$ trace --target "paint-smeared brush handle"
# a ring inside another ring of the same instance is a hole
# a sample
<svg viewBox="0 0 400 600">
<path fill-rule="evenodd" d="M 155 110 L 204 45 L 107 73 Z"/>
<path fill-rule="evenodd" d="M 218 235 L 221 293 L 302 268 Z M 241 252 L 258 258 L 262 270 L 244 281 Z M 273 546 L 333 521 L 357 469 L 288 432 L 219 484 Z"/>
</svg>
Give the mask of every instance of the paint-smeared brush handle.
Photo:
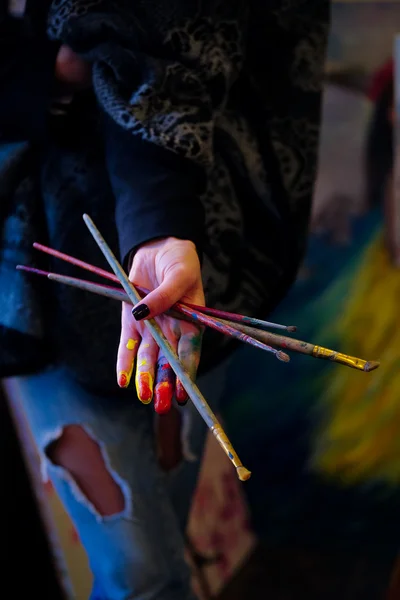
<svg viewBox="0 0 400 600">
<path fill-rule="evenodd" d="M 265 343 L 268 343 L 286 350 L 300 353 L 317 358 L 327 360 L 364 372 L 370 372 L 379 367 L 380 363 L 377 361 L 369 361 L 332 350 L 311 343 L 264 331 L 241 324 L 235 325 L 240 331 Z M 221 322 L 225 322 L 223 319 Z"/>
<path fill-rule="evenodd" d="M 297 330 L 296 326 L 288 326 L 275 323 L 247 316 L 229 312 L 213 308 L 200 306 L 189 303 L 181 303 L 185 306 L 212 317 L 235 323 L 252 326 L 262 330 L 275 329 L 284 330 L 290 332 L 294 332 Z"/>
<path fill-rule="evenodd" d="M 202 314 L 192 309 L 187 309 L 183 306 L 177 303 L 172 310 L 167 312 L 169 315 L 173 310 L 173 317 L 180 318 L 182 314 L 195 324 L 200 324 L 214 329 L 223 334 L 254 346 L 260 349 L 270 351 L 277 355 L 279 359 L 285 362 L 289 361 L 288 355 L 269 346 L 244 332 L 240 331 L 238 327 L 233 327 L 229 322 L 223 322 L 208 316 Z M 40 270 L 28 267 L 18 266 L 19 269 L 45 276 L 50 280 L 75 287 L 85 291 L 92 292 L 118 301 L 132 303 L 126 292 L 115 287 L 98 284 L 85 280 Z"/>
<path fill-rule="evenodd" d="M 315 345 L 312 352 L 312 356 L 347 366 L 365 372 L 370 372 L 378 368 L 380 365 L 379 361 L 368 361 L 319 346 Z"/>
<path fill-rule="evenodd" d="M 248 480 L 251 475 L 250 471 L 244 467 L 218 420 L 197 386 L 191 379 L 189 375 L 184 368 L 173 348 L 165 337 L 157 323 L 154 319 L 144 320 L 145 325 L 149 330 L 151 334 L 183 385 L 186 391 L 200 414 L 235 467 L 238 477 L 242 481 Z M 89 216 L 85 214 L 83 218 L 89 230 L 118 279 L 133 304 L 140 302 L 142 298 L 131 282 L 120 264 L 109 247 L 101 234 Z"/>
<path fill-rule="evenodd" d="M 79 267 L 83 269 L 110 280 L 119 283 L 118 278 L 114 274 L 107 271 L 101 268 L 97 267 L 79 259 L 64 253 L 51 248 L 39 243 L 33 243 L 33 247 L 38 250 L 59 259 Z"/>
<path fill-rule="evenodd" d="M 289 362 L 290 358 L 287 354 L 272 347 L 239 330 L 226 321 L 222 321 L 209 316 L 187 307 L 180 303 L 172 307 L 182 314 L 203 325 L 211 328 L 240 341 L 262 350 L 272 353 L 280 360 L 284 362 Z"/>
<path fill-rule="evenodd" d="M 286 353 L 279 351 L 267 345 L 261 341 L 227 322 L 223 322 L 190 309 L 186 309 L 183 305 L 177 304 L 172 309 L 177 312 L 173 316 L 178 317 L 183 314 L 192 322 L 196 324 L 200 324 L 214 329 L 225 335 L 234 338 L 263 350 L 272 351 L 278 358 L 284 362 L 289 362 L 290 358 Z M 114 287 L 94 283 L 80 279 L 52 273 L 47 274 L 48 279 L 94 293 L 123 302 L 132 303 L 126 292 Z M 168 315 L 172 311 L 168 311 Z"/>
<path fill-rule="evenodd" d="M 99 284 L 93 284 L 92 282 L 61 275 L 54 273 L 49 273 L 46 277 L 50 280 L 77 288 L 81 290 L 91 292 L 101 296 L 121 302 L 130 302 L 129 298 L 125 292 L 116 288 Z"/>
<path fill-rule="evenodd" d="M 79 289 L 83 291 L 87 291 L 111 299 L 121 302 L 130 302 L 130 301 L 126 293 L 122 290 L 115 287 L 109 286 L 102 284 L 97 284 L 87 280 L 68 276 L 22 265 L 17 265 L 16 269 L 39 275 L 45 277 L 50 280 Z"/>
<path fill-rule="evenodd" d="M 269 328 L 282 329 L 289 331 L 296 331 L 296 327 L 281 325 L 242 315 L 202 306 L 183 303 L 180 303 L 183 305 L 210 316 L 238 323 L 242 323 L 265 330 Z M 110 280 L 119 283 L 118 278 L 112 273 L 72 256 L 53 249 L 42 244 L 34 242 L 33 246 L 38 250 L 83 269 Z M 150 290 L 136 286 L 136 289 L 144 296 L 148 294 Z"/>
<path fill-rule="evenodd" d="M 252 327 L 241 324 L 235 324 L 235 328 L 245 334 L 266 343 L 274 345 L 281 348 L 317 358 L 328 360 L 364 372 L 371 372 L 380 366 L 378 361 L 366 360 L 348 355 L 310 343 L 260 330 Z M 126 293 L 118 288 L 102 284 L 96 284 L 86 280 L 76 278 L 40 270 L 35 268 L 18 265 L 17 269 L 22 270 L 40 275 L 57 282 L 68 285 L 122 302 L 131 302 Z M 193 316 L 183 315 L 175 307 L 166 313 L 175 318 L 182 318 L 193 323 L 199 323 Z M 220 320 L 223 324 L 225 321 L 227 325 L 232 325 L 229 321 Z"/>
</svg>

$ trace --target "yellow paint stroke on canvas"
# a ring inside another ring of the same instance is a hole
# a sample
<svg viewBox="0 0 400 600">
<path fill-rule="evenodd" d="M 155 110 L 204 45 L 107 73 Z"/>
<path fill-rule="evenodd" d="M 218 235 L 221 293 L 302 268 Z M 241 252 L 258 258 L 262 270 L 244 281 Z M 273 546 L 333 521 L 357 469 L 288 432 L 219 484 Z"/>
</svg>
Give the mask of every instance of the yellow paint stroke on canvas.
<svg viewBox="0 0 400 600">
<path fill-rule="evenodd" d="M 328 403 L 326 417 L 317 433 L 316 446 L 313 465 L 319 472 L 346 483 L 360 483 L 374 481 L 384 481 L 390 484 L 398 484 L 400 480 L 400 326 L 399 322 L 400 302 L 400 270 L 392 265 L 382 237 L 378 236 L 366 251 L 350 285 L 345 305 L 336 319 L 336 333 L 349 353 L 375 357 L 381 361 L 381 367 L 369 375 L 342 368 L 332 369 L 325 382 L 326 390 L 323 394 L 323 401 Z"/>
</svg>

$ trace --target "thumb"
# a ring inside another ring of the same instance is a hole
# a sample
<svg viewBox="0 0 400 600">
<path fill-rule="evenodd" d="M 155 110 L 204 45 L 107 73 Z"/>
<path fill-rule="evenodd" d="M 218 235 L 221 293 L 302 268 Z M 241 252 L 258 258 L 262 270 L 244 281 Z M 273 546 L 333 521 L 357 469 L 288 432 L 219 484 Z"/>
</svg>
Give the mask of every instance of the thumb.
<svg viewBox="0 0 400 600">
<path fill-rule="evenodd" d="M 178 276 L 172 271 L 156 289 L 152 291 L 138 304 L 132 310 L 132 314 L 137 321 L 157 316 L 167 311 L 185 295 L 192 282 L 188 282 L 188 278 Z"/>
</svg>

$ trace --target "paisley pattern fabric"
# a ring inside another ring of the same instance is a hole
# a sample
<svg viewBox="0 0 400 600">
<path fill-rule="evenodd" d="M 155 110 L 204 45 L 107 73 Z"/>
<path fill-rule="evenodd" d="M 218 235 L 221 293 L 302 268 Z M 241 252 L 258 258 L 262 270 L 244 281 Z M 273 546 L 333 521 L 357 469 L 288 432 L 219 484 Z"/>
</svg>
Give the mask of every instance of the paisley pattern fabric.
<svg viewBox="0 0 400 600">
<path fill-rule="evenodd" d="M 286 292 L 294 277 L 304 252 L 317 157 L 322 76 L 329 19 L 329 0 L 143 0 L 54 0 L 49 11 L 48 32 L 50 37 L 68 45 L 93 63 L 93 85 L 98 104 L 114 121 L 131 133 L 194 161 L 207 170 L 207 189 L 202 199 L 206 216 L 206 241 L 204 251 L 203 276 L 208 304 L 247 314 L 264 313 L 272 309 Z M 57 212 L 64 194 L 69 214 L 75 209 L 80 215 L 91 201 L 86 197 L 74 203 L 70 198 L 79 188 L 71 181 L 83 155 L 92 157 L 85 161 L 85 193 L 94 198 L 98 194 L 112 196 L 106 181 L 101 155 L 94 158 L 93 144 L 102 142 L 97 126 L 92 126 L 93 110 L 87 122 L 82 118 L 82 133 L 72 152 L 49 151 L 43 158 L 41 184 L 49 232 L 54 244 L 67 251 L 58 230 L 62 225 Z M 80 348 L 88 346 L 87 326 L 68 302 L 75 295 L 71 292 L 63 292 L 64 322 L 69 324 L 68 331 L 79 331 Z M 206 333 L 204 356 L 214 363 L 225 340 Z M 113 240 L 116 234 L 106 218 L 103 233 Z M 110 323 L 110 339 L 115 340 L 119 324 Z M 92 252 L 92 262 L 99 262 L 99 255 Z M 68 160 L 75 162 L 73 170 L 67 168 Z"/>
</svg>

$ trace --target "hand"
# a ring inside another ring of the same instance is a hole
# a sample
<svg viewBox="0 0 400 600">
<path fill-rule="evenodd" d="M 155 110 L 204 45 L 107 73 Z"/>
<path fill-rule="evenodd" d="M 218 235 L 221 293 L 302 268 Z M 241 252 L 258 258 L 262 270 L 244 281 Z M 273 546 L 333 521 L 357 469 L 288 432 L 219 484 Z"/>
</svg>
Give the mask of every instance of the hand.
<svg viewBox="0 0 400 600">
<path fill-rule="evenodd" d="M 154 392 L 156 413 L 165 414 L 170 409 L 174 391 L 178 402 L 182 404 L 187 402 L 187 395 L 180 381 L 175 381 L 174 373 L 142 320 L 160 315 L 157 320 L 164 334 L 178 355 L 186 370 L 194 381 L 200 358 L 202 332 L 198 327 L 188 322 L 168 317 L 163 314 L 177 302 L 181 301 L 201 305 L 205 302 L 201 278 L 200 264 L 195 245 L 191 242 L 170 237 L 150 242 L 144 245 L 136 252 L 129 276 L 130 280 L 138 286 L 152 290 L 134 309 L 129 304 L 123 304 L 122 313 L 122 329 L 117 361 L 117 379 L 120 387 L 128 387 L 136 360 L 136 388 L 139 399 L 146 404 L 151 402 Z"/>
<path fill-rule="evenodd" d="M 62 45 L 56 58 L 55 75 L 58 82 L 70 91 L 74 91 L 87 88 L 91 83 L 91 65 L 85 61 L 68 47 L 68 46 Z"/>
</svg>

